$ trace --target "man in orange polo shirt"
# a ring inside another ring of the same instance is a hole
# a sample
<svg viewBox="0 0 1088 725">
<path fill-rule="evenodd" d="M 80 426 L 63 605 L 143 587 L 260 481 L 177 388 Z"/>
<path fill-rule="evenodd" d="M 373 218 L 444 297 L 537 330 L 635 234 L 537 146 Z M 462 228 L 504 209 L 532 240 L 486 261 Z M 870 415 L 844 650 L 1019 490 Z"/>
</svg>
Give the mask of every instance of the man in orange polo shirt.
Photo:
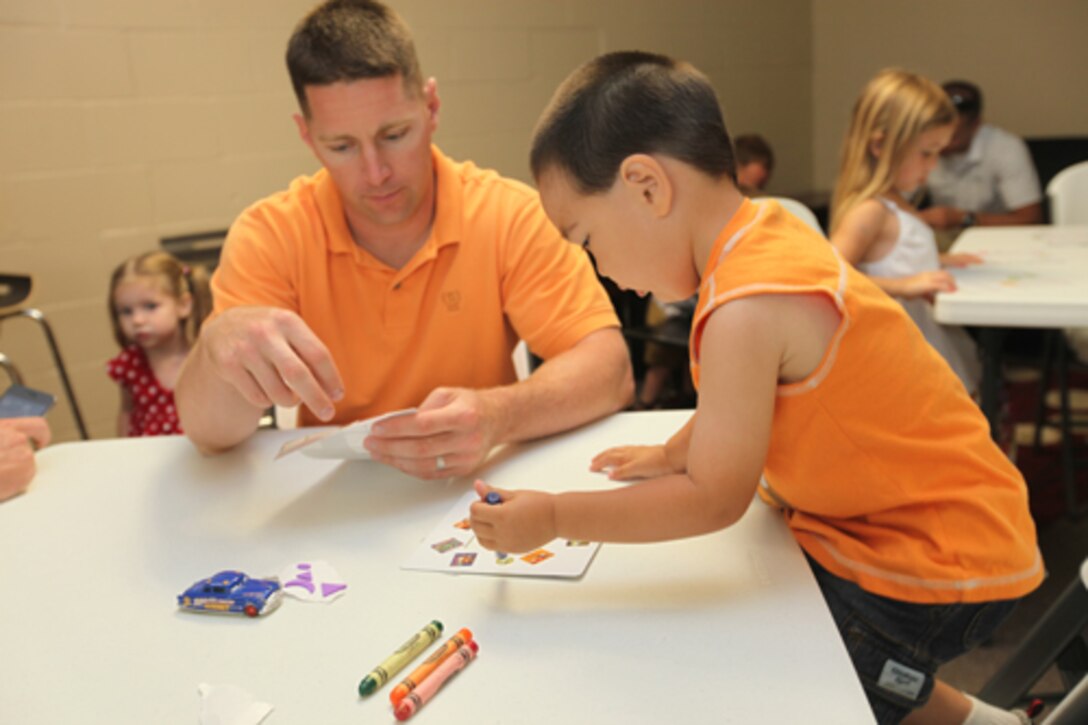
<svg viewBox="0 0 1088 725">
<path fill-rule="evenodd" d="M 424 479 L 460 475 L 475 469 L 495 444 L 549 435 L 616 411 L 629 399 L 633 388 L 628 354 L 613 310 L 583 252 L 566 244 L 544 215 L 535 192 L 520 183 L 445 156 L 431 144 L 440 104 L 434 79 L 423 81 L 408 28 L 392 10 L 369 0 L 330 0 L 312 11 L 298 26 L 288 46 L 288 64 L 302 113 L 295 116 L 302 138 L 325 167 L 315 175 L 296 179 L 287 190 L 255 203 L 232 225 L 213 284 L 216 306 L 178 380 L 176 400 L 186 433 L 204 451 L 224 450 L 251 436 L 267 406 L 301 404 L 300 423 L 343 423 L 414 405 L 420 412 L 384 422 L 363 442 L 375 458 Z M 545 361 L 526 381 L 516 382 L 510 354 L 519 337 Z"/>
</svg>

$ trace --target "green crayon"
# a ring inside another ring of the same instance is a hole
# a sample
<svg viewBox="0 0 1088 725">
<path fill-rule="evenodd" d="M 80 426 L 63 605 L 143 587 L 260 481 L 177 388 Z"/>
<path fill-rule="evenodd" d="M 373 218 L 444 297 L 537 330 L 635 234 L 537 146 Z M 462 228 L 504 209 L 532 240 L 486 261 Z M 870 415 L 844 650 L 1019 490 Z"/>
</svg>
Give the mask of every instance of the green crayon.
<svg viewBox="0 0 1088 725">
<path fill-rule="evenodd" d="M 361 696 L 367 696 L 382 686 L 426 648 L 438 639 L 444 629 L 441 622 L 435 620 L 424 627 L 363 678 L 359 685 L 358 690 Z"/>
</svg>

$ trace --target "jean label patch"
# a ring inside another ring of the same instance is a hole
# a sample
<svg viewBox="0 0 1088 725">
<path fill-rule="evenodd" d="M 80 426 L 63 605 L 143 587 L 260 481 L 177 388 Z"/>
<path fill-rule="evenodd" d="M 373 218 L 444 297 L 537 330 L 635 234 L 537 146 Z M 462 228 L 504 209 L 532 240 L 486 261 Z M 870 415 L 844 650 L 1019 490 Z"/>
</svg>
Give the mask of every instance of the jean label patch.
<svg viewBox="0 0 1088 725">
<path fill-rule="evenodd" d="M 917 699 L 925 682 L 925 674 L 893 660 L 889 659 L 885 663 L 877 684 L 882 688 L 913 700 Z"/>
</svg>

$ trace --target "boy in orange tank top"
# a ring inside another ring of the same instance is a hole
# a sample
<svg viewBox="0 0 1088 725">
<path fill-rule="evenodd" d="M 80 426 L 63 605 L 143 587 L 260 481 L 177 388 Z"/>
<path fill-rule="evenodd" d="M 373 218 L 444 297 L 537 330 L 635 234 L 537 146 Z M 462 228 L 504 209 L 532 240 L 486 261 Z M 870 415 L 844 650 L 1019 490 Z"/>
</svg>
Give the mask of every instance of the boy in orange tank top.
<svg viewBox="0 0 1088 725">
<path fill-rule="evenodd" d="M 1020 723 L 1022 716 L 977 701 L 935 679 L 937 666 L 983 641 L 1043 576 L 1023 479 L 990 439 L 985 421 L 948 367 L 893 301 L 841 259 L 828 243 L 774 203 L 754 206 L 736 189 L 732 147 L 713 88 L 692 66 L 646 52 L 601 55 L 575 72 L 557 91 L 535 130 L 531 161 L 546 212 L 567 239 L 593 253 L 601 272 L 627 288 L 651 291 L 665 301 L 700 295 L 689 347 L 700 400 L 694 417 L 663 445 L 615 448 L 596 456 L 591 467 L 638 484 L 607 491 L 562 493 L 500 490 L 503 506 L 472 505 L 471 523 L 482 545 L 499 551 L 526 552 L 554 538 L 623 542 L 651 542 L 704 534 L 740 520 L 756 493 L 782 510 L 815 573 L 879 722 Z M 494 489 L 478 480 L 481 499 Z"/>
</svg>

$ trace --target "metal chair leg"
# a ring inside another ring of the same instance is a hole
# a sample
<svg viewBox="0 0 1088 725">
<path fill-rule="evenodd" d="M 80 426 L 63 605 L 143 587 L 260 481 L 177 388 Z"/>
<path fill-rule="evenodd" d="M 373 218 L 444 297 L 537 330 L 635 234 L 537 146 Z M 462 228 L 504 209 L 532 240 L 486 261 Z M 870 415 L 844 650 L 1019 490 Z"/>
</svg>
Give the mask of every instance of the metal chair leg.
<svg viewBox="0 0 1088 725">
<path fill-rule="evenodd" d="M 2 353 L 0 353 L 0 365 L 5 371 L 13 384 L 23 384 L 23 380 L 18 370 L 8 357 Z"/>
<path fill-rule="evenodd" d="M 37 323 L 42 329 L 47 341 L 73 416 L 82 439 L 88 440 L 89 436 L 64 364 L 53 331 L 40 310 L 33 308 L 27 308 L 0 315 L 0 322 L 15 317 L 21 317 L 29 319 Z"/>
<path fill-rule="evenodd" d="M 1045 333 L 1043 355 L 1040 365 L 1040 378 L 1038 399 L 1036 403 L 1035 426 L 1033 443 L 1036 453 L 1040 450 L 1043 428 L 1048 424 L 1046 420 L 1046 412 L 1047 408 L 1046 397 L 1050 386 L 1054 364 L 1055 343 L 1061 331 L 1051 330 Z"/>
<path fill-rule="evenodd" d="M 1062 700 L 1057 707 L 1046 719 L 1047 725 L 1082 725 L 1088 722 L 1088 676 L 1084 676 L 1080 681 Z"/>
<path fill-rule="evenodd" d="M 1043 615 L 1008 659 L 979 692 L 979 699 L 1005 708 L 1014 706 L 1056 661 L 1083 636 L 1088 624 L 1088 560 L 1085 560 L 1074 580 L 1060 597 Z"/>
</svg>

